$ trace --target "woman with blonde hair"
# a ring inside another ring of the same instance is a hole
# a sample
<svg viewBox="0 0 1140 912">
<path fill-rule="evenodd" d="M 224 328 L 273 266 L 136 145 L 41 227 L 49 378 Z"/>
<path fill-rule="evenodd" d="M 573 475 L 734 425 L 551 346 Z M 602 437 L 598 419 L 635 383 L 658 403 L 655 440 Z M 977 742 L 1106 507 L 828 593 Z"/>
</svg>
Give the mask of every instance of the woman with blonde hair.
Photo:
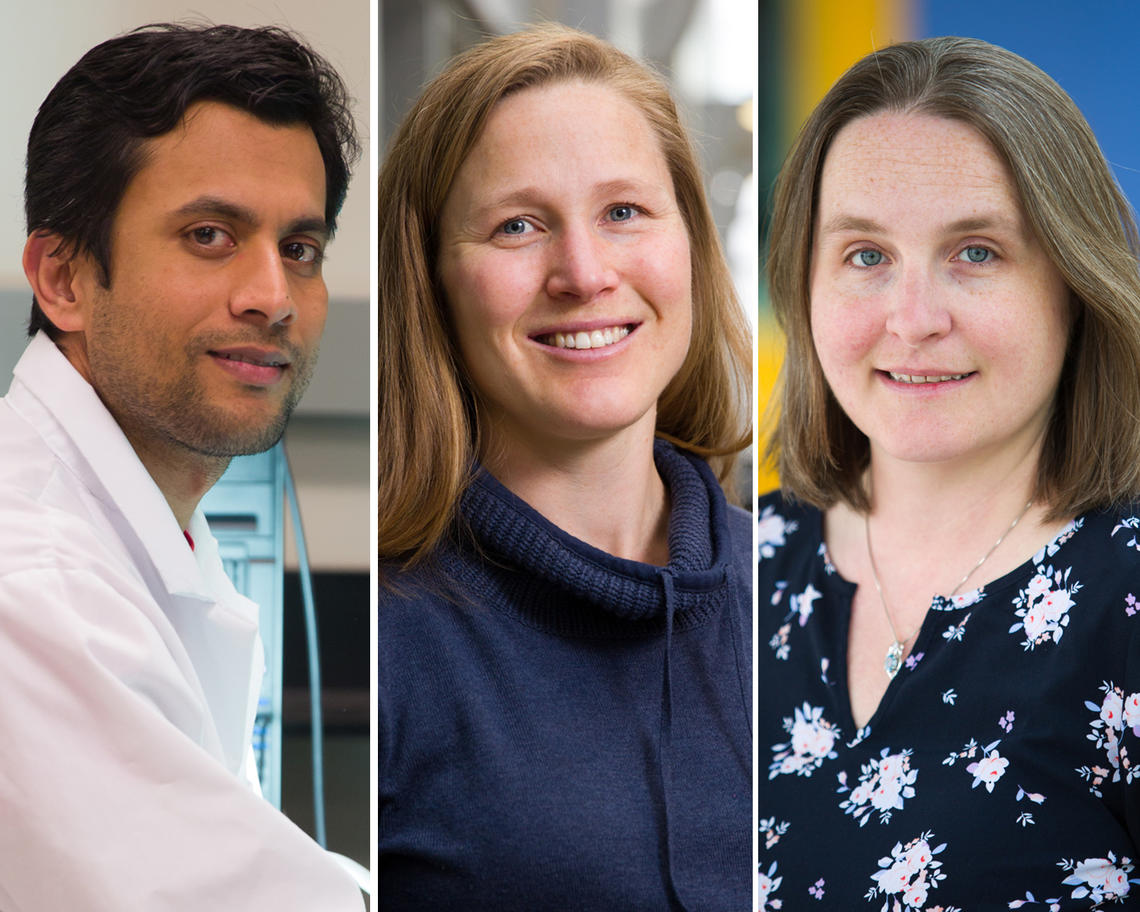
<svg viewBox="0 0 1140 912">
<path fill-rule="evenodd" d="M 746 513 L 728 505 L 722 489 L 748 436 L 750 341 L 707 207 L 693 151 L 661 78 L 603 41 L 575 30 L 550 25 L 487 41 L 458 57 L 425 89 L 394 138 L 380 177 L 379 322 L 379 886 L 382 908 L 738 910 L 748 904 L 750 843 L 751 527 Z"/>
<path fill-rule="evenodd" d="M 784 490 L 761 499 L 758 598 L 760 908 L 827 898 L 833 907 L 893 909 L 1098 908 L 1132 893 L 1140 804 L 1130 759 L 1140 730 L 1140 618 L 1133 618 L 1140 565 L 1135 527 L 1140 526 L 1140 288 L 1134 220 L 1081 113 L 1054 80 L 1020 57 L 976 39 L 940 38 L 888 47 L 854 64 L 810 115 L 781 173 L 775 197 L 768 268 L 772 301 L 789 343 L 773 449 Z"/>
</svg>

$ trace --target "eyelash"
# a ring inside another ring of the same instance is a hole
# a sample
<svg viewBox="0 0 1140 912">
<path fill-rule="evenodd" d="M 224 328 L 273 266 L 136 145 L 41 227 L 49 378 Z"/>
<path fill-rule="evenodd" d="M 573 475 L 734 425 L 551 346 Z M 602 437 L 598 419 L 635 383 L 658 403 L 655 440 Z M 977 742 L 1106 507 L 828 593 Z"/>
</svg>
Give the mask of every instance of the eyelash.
<svg viewBox="0 0 1140 912">
<path fill-rule="evenodd" d="M 611 215 L 615 210 L 622 209 L 628 209 L 631 213 L 631 218 L 619 220 L 622 222 L 630 221 L 634 216 L 645 214 L 645 210 L 641 207 L 633 203 L 627 202 L 622 202 L 610 206 L 607 211 L 607 215 Z"/>
<path fill-rule="evenodd" d="M 960 262 L 964 262 L 970 265 L 983 266 L 989 264 L 998 258 L 996 251 L 984 244 L 968 244 L 963 247 L 956 253 L 954 258 Z M 962 259 L 963 255 L 969 250 L 984 250 L 988 255 L 986 259 L 982 261 L 971 261 L 967 259 Z"/>
<path fill-rule="evenodd" d="M 230 239 L 232 244 L 232 238 L 226 230 L 214 225 L 201 225 L 190 229 L 187 233 L 187 238 L 202 247 L 215 248 L 213 241 L 220 235 Z M 213 232 L 214 236 L 208 241 L 203 240 L 198 236 L 206 232 Z"/>
<path fill-rule="evenodd" d="M 512 217 L 499 225 L 495 230 L 495 234 L 502 234 L 509 237 L 518 237 L 527 233 L 526 231 L 515 233 L 506 231 L 507 226 L 517 223 L 532 229 L 534 227 L 528 219 L 523 217 Z"/>
<path fill-rule="evenodd" d="M 302 260 L 298 260 L 292 257 L 286 257 L 289 261 L 308 266 L 314 266 L 319 265 L 324 262 L 325 258 L 324 250 L 319 246 L 310 242 L 304 241 L 288 241 L 280 245 L 283 253 L 290 248 L 299 247 L 311 249 L 313 258 L 307 261 Z"/>
<path fill-rule="evenodd" d="M 857 269 L 871 269 L 881 264 L 881 262 L 873 265 L 859 264 L 855 262 L 856 258 L 862 254 L 867 253 L 877 253 L 885 259 L 885 255 L 877 248 L 868 246 L 859 248 L 853 251 L 846 257 L 845 262 Z"/>
</svg>

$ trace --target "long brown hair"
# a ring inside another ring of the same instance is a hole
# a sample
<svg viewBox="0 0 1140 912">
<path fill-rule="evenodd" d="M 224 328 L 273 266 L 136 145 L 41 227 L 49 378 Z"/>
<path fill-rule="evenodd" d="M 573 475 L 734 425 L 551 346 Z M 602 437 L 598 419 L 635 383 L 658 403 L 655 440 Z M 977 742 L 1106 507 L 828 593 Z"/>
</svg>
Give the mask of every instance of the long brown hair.
<svg viewBox="0 0 1140 912">
<path fill-rule="evenodd" d="M 664 82 L 649 69 L 595 36 L 562 26 L 546 25 L 487 41 L 456 57 L 426 88 L 395 135 L 379 177 L 379 218 L 378 459 L 379 493 L 379 558 L 409 566 L 428 555 L 450 528 L 480 442 L 474 396 L 452 339 L 437 270 L 439 216 L 458 170 L 476 142 L 498 101 L 525 88 L 572 80 L 604 84 L 632 102 L 647 119 L 660 144 L 689 237 L 692 265 L 693 328 L 688 356 L 658 401 L 657 434 L 709 459 L 722 482 L 730 475 L 738 452 L 750 442 L 751 343 L 747 322 L 736 296 L 705 196 L 696 157 Z"/>
<path fill-rule="evenodd" d="M 782 169 L 775 191 L 767 269 L 773 309 L 788 339 L 768 457 L 777 461 L 785 491 L 823 509 L 841 499 L 860 511 L 870 508 L 861 478 L 870 460 L 869 442 L 844 413 L 826 383 L 811 336 L 809 278 L 820 177 L 828 148 L 840 130 L 856 119 L 883 111 L 932 115 L 966 123 L 982 134 L 1009 167 L 1022 207 L 1039 243 L 1064 278 L 1073 299 L 1074 317 L 1069 346 L 1038 466 L 1036 497 L 1050 504 L 1050 519 L 1060 519 L 1140 494 L 1140 283 L 1137 230 L 1131 208 L 1115 182 L 1089 126 L 1069 96 L 1043 71 L 1015 54 L 977 39 L 946 37 L 894 45 L 862 58 L 837 81 L 806 122 Z"/>
</svg>

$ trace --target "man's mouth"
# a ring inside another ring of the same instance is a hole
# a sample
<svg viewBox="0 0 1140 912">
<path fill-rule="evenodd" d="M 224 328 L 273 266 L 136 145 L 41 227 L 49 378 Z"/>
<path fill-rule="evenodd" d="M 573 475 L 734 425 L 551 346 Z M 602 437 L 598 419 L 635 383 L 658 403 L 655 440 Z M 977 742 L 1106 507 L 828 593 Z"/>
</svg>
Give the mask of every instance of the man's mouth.
<svg viewBox="0 0 1140 912">
<path fill-rule="evenodd" d="M 250 364 L 263 367 L 273 367 L 278 368 L 287 366 L 289 362 L 282 354 L 275 352 L 260 353 L 250 350 L 225 350 L 221 351 L 211 351 L 210 354 L 220 359 Z"/>
<path fill-rule="evenodd" d="M 290 361 L 284 353 L 275 349 L 263 349 L 252 346 L 235 346 L 207 352 L 215 364 L 234 379 L 248 387 L 266 388 L 276 386 L 285 376 L 290 367 Z"/>
<path fill-rule="evenodd" d="M 632 327 L 628 324 L 622 324 L 586 331 L 549 333 L 535 337 L 542 344 L 563 349 L 574 349 L 578 350 L 603 348 L 617 343 L 629 335 Z"/>
</svg>

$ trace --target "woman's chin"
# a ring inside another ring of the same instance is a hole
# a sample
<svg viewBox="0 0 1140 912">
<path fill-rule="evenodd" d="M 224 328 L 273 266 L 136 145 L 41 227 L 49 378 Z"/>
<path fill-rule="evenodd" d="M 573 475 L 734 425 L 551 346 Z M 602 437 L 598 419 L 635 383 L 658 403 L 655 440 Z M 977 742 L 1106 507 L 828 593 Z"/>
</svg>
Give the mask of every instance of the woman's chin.
<svg viewBox="0 0 1140 912">
<path fill-rule="evenodd" d="M 543 408 L 539 418 L 524 421 L 500 420 L 485 424 L 489 437 L 508 450 L 521 446 L 565 451 L 565 447 L 599 444 L 617 440 L 631 442 L 639 433 L 648 441 L 652 440 L 656 419 L 655 402 L 636 408 L 598 407 L 582 408 L 580 402 L 576 408 Z"/>
</svg>

